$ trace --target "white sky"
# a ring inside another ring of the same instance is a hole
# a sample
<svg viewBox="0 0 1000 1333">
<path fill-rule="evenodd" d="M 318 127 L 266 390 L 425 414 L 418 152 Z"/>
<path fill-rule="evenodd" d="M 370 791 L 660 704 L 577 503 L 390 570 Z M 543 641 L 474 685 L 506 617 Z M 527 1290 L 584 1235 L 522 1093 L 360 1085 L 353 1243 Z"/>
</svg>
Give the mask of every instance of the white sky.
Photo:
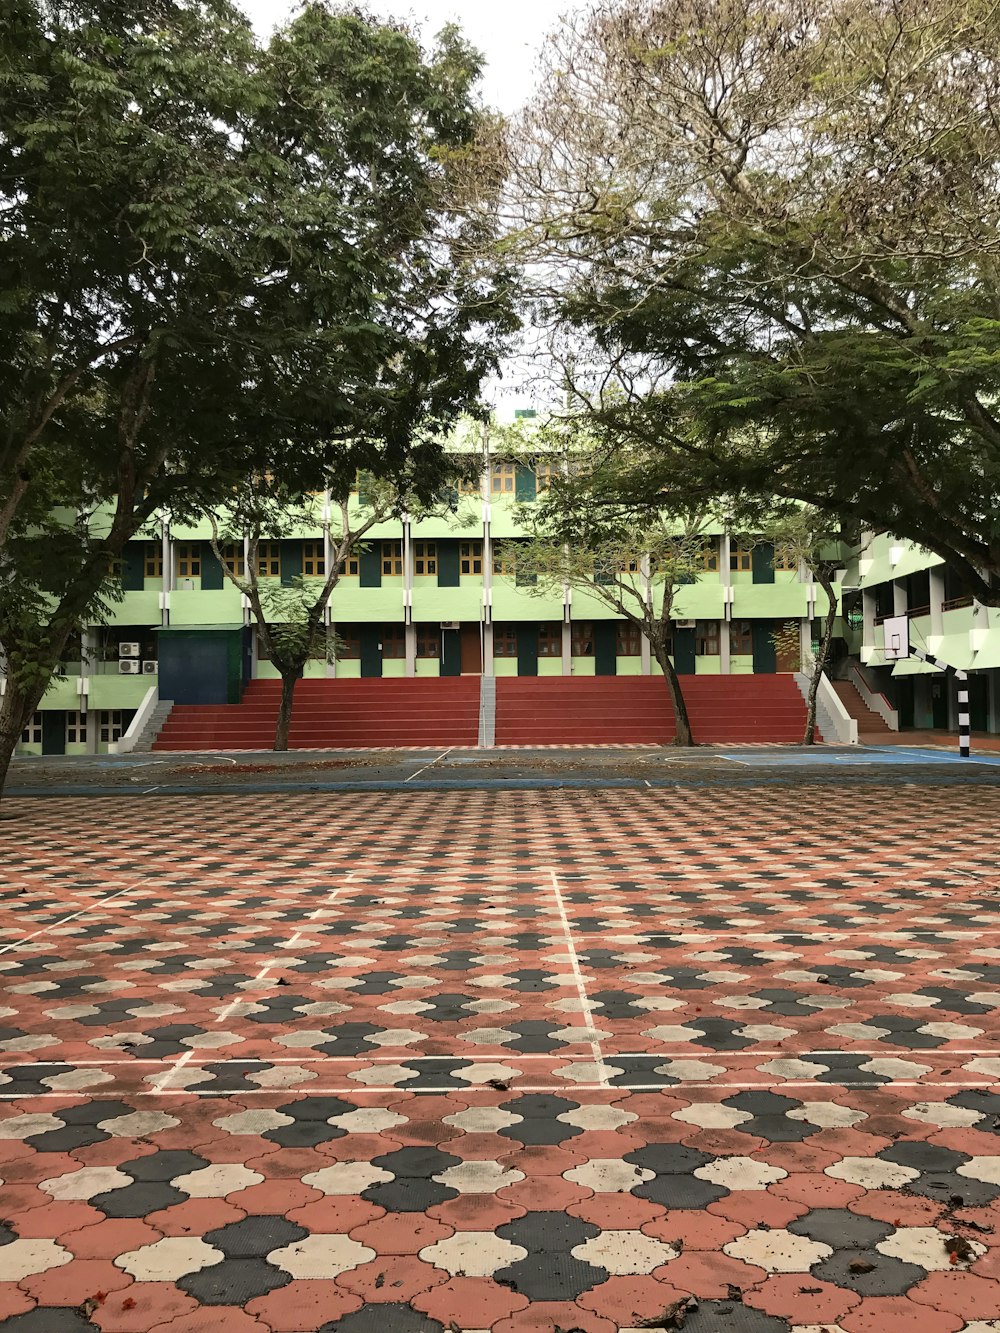
<svg viewBox="0 0 1000 1333">
<path fill-rule="evenodd" d="M 581 0 L 493 0 L 367 0 L 366 7 L 375 14 L 417 20 L 427 37 L 433 36 L 448 21 L 457 21 L 473 44 L 484 53 L 488 62 L 482 85 L 485 102 L 508 113 L 517 109 L 531 92 L 537 54 L 546 33 L 556 26 L 560 15 L 577 7 Z M 294 12 L 297 0 L 237 0 L 261 35 L 265 36 Z"/>
</svg>

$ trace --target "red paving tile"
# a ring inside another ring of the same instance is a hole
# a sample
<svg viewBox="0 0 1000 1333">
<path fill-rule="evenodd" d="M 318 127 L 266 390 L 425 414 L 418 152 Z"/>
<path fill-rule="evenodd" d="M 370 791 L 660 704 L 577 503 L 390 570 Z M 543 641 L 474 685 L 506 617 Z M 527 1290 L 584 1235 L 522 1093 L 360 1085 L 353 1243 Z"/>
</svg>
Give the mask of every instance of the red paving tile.
<svg viewBox="0 0 1000 1333">
<path fill-rule="evenodd" d="M 819 786 L 721 786 L 649 792 L 544 792 L 214 797 L 211 822 L 202 802 L 172 796 L 143 807 L 105 798 L 26 803 L 25 837 L 4 868 L 25 891 L 0 906 L 0 945 L 8 949 L 0 1049 L 0 1171 L 5 1180 L 0 1243 L 0 1319 L 77 1317 L 98 1333 L 312 1333 L 328 1325 L 382 1330 L 611 1333 L 645 1323 L 693 1293 L 705 1330 L 736 1302 L 769 1333 L 804 1325 L 861 1333 L 951 1333 L 1000 1319 L 1000 1026 L 1000 886 L 992 837 L 1000 807 L 995 787 L 853 786 L 840 780 Z M 944 1234 L 980 1245 L 971 1262 L 948 1266 Z"/>
</svg>

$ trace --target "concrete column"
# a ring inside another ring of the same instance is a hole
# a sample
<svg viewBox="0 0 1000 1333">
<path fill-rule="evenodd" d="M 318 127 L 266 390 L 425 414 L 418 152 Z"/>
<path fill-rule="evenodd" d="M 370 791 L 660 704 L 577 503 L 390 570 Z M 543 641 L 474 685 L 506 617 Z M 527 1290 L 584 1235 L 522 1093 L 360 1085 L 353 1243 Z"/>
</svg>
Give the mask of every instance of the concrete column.
<svg viewBox="0 0 1000 1333">
<path fill-rule="evenodd" d="M 894 616 L 906 615 L 908 608 L 908 601 L 905 583 L 900 580 L 893 580 L 893 606 Z"/>
<path fill-rule="evenodd" d="M 162 579 L 162 588 L 165 595 L 164 600 L 165 604 L 161 610 L 161 625 L 166 627 L 170 623 L 169 600 L 169 593 L 174 587 L 172 549 L 173 544 L 170 537 L 169 517 L 165 514 L 160 516 L 161 532 L 161 543 L 163 574 Z"/>
<path fill-rule="evenodd" d="M 937 566 L 929 569 L 929 593 L 931 633 L 936 635 L 944 633 L 943 620 L 943 607 L 945 589 L 944 566 Z"/>
<path fill-rule="evenodd" d="M 570 676 L 572 672 L 572 629 L 569 619 L 570 607 L 568 603 L 564 609 L 564 620 L 562 628 L 562 676 Z"/>
<path fill-rule="evenodd" d="M 811 671 L 812 622 L 810 618 L 801 618 L 800 623 L 800 670 L 805 671 Z"/>
<path fill-rule="evenodd" d="M 644 600 L 648 601 L 650 593 L 650 559 L 648 555 L 643 555 L 640 560 L 641 590 Z M 652 667 L 652 653 L 649 641 L 644 634 L 641 640 L 641 673 L 645 676 L 650 676 Z"/>
<path fill-rule="evenodd" d="M 405 675 L 409 677 L 415 676 L 416 650 L 416 634 L 412 612 L 413 576 L 413 545 L 411 537 L 411 523 L 408 515 L 403 517 L 402 528 L 403 572 L 404 629 Z"/>
<path fill-rule="evenodd" d="M 731 537 L 727 529 L 722 535 L 720 542 L 720 567 L 719 572 L 720 582 L 725 590 L 724 619 L 720 626 L 720 669 L 722 674 L 731 674 L 731 641 L 730 628 L 732 617 L 732 607 L 729 597 L 729 590 L 732 586 L 730 560 Z"/>
<path fill-rule="evenodd" d="M 330 490 L 326 489 L 323 496 L 322 513 L 322 522 L 324 557 L 324 568 L 328 575 L 332 565 L 333 553 L 333 543 L 331 535 L 331 524 L 332 508 Z M 324 623 L 326 624 L 328 640 L 333 631 L 331 606 L 329 598 L 324 609 Z M 336 677 L 336 662 L 328 659 L 325 664 L 325 676 L 332 679 Z"/>
<path fill-rule="evenodd" d="M 483 596 L 480 614 L 482 623 L 482 670 L 484 675 L 493 676 L 495 671 L 493 645 L 492 588 L 493 573 L 492 561 L 491 506 L 489 495 L 489 458 L 485 459 L 481 482 L 482 508 L 483 578 Z"/>
<path fill-rule="evenodd" d="M 866 589 L 862 591 L 862 608 L 863 620 L 862 647 L 875 647 L 875 615 L 876 601 L 874 592 Z"/>
</svg>

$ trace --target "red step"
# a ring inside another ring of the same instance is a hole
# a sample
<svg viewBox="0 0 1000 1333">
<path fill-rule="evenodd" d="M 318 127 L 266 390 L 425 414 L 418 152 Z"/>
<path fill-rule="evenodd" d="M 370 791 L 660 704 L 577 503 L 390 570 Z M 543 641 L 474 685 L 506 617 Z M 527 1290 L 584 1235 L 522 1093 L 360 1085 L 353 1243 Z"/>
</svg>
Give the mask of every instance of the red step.
<svg viewBox="0 0 1000 1333">
<path fill-rule="evenodd" d="M 478 738 L 480 683 L 479 677 L 437 678 L 350 679 L 346 680 L 308 679 L 297 683 L 288 745 L 294 749 L 362 748 L 371 746 L 426 747 L 476 745 Z M 234 705 L 176 705 L 153 747 L 158 750 L 239 749 L 270 749 L 273 745 L 282 683 L 277 679 L 250 681 L 242 703 Z"/>
<path fill-rule="evenodd" d="M 584 677 L 580 678 L 500 678 L 497 683 L 497 745 L 666 743 L 674 738 L 674 712 L 662 677 Z M 679 678 L 696 743 L 801 742 L 805 724 L 805 703 L 791 675 L 690 677 Z"/>
</svg>

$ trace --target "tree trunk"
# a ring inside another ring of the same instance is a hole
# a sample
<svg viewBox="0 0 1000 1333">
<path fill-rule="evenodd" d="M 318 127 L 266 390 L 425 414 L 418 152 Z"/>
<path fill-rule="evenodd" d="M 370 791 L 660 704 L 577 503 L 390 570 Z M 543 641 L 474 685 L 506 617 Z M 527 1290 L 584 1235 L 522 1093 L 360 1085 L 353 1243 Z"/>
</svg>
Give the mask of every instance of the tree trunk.
<svg viewBox="0 0 1000 1333">
<path fill-rule="evenodd" d="M 0 707 L 0 796 L 4 790 L 11 761 L 25 725 L 36 709 L 44 693 L 45 684 L 30 694 L 21 687 L 15 678 L 8 676 L 5 690 Z"/>
<path fill-rule="evenodd" d="M 274 751 L 287 751 L 290 726 L 292 717 L 293 701 L 295 687 L 302 674 L 301 670 L 281 674 L 282 686 L 274 743 L 273 747 Z"/>
<path fill-rule="evenodd" d="M 807 717 L 803 745 L 815 745 L 818 689 L 828 659 L 838 607 L 838 600 L 829 579 L 817 575 L 818 580 L 828 595 L 829 605 L 822 639 L 814 666 L 807 696 Z"/>
<path fill-rule="evenodd" d="M 690 747 L 694 746 L 688 713 L 678 677 L 669 655 L 654 643 L 654 652 L 658 663 L 662 671 L 675 716 L 675 736 L 673 744 L 680 747 Z"/>
</svg>

